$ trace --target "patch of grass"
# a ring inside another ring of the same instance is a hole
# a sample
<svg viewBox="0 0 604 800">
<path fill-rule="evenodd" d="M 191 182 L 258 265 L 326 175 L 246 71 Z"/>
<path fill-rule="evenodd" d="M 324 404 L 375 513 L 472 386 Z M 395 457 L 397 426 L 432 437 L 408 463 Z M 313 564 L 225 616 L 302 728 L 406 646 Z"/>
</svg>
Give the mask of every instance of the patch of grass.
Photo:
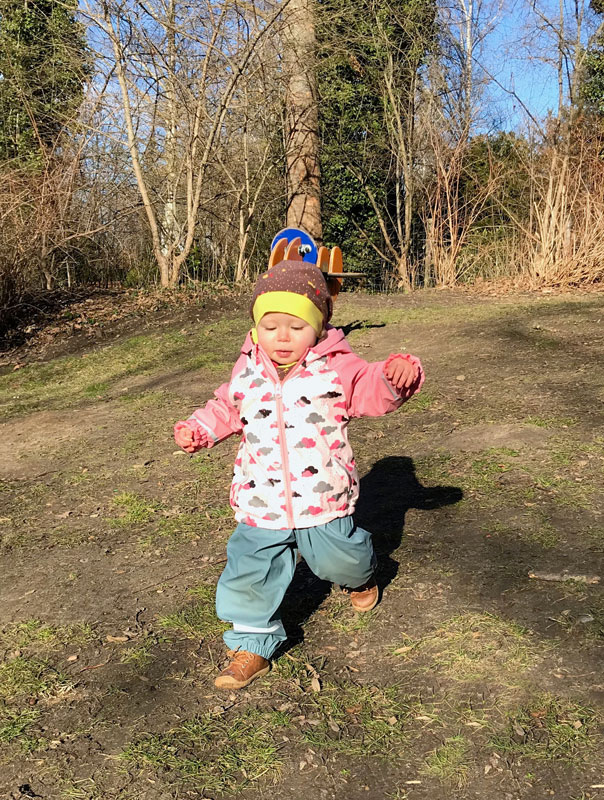
<svg viewBox="0 0 604 800">
<path fill-rule="evenodd" d="M 94 383 L 84 387 L 83 389 L 83 393 L 86 397 L 95 398 L 100 398 L 107 392 L 109 388 L 109 384 L 106 382 L 101 382 L 97 383 Z"/>
<path fill-rule="evenodd" d="M 331 598 L 325 609 L 325 617 L 331 626 L 336 630 L 345 633 L 367 630 L 371 625 L 379 611 L 374 611 L 362 613 L 357 613 L 352 609 L 349 597 L 338 597 L 336 598 Z"/>
<path fill-rule="evenodd" d="M 137 672 L 143 672 L 153 660 L 153 656 L 152 652 L 153 648 L 162 643 L 169 641 L 166 636 L 150 635 L 125 652 L 120 659 L 121 663 L 131 665 Z"/>
<path fill-rule="evenodd" d="M 9 744 L 18 744 L 21 749 L 26 752 L 30 752 L 36 749 L 40 740 L 36 737 L 31 735 L 30 730 L 40 716 L 40 711 L 34 708 L 22 709 L 9 708 L 0 705 L 0 743 Z"/>
<path fill-rule="evenodd" d="M 483 680 L 505 686 L 516 685 L 528 667 L 535 663 L 537 657 L 528 631 L 520 626 L 491 614 L 470 613 L 453 617 L 446 621 L 436 630 L 419 639 L 407 638 L 393 653 L 406 661 L 420 660 L 425 662 L 424 669 L 446 675 L 453 682 L 461 684 Z"/>
<path fill-rule="evenodd" d="M 219 477 L 224 474 L 225 468 L 225 464 L 218 458 L 214 452 L 209 452 L 203 451 L 192 456 L 187 462 L 194 468 L 194 473 L 203 479 L 211 479 Z"/>
<path fill-rule="evenodd" d="M 121 443 L 120 448 L 121 453 L 125 455 L 133 455 L 141 451 L 141 449 L 149 440 L 149 434 L 147 429 L 128 433 L 124 436 Z"/>
<path fill-rule="evenodd" d="M 426 759 L 422 772 L 446 784 L 451 784 L 460 789 L 467 784 L 469 764 L 469 744 L 463 736 L 457 735 L 444 740 L 443 744 L 434 750 Z"/>
<path fill-rule="evenodd" d="M 581 762 L 596 745 L 596 732 L 597 720 L 593 710 L 549 694 L 543 694 L 536 697 L 529 703 L 509 714 L 505 730 L 491 738 L 491 745 L 498 751 L 510 756 L 550 761 L 558 760 L 573 763 Z"/>
<path fill-rule="evenodd" d="M 412 398 L 402 406 L 403 413 L 410 414 L 421 412 L 426 410 L 431 407 L 435 400 L 434 396 L 428 391 L 422 389 L 420 393 Z"/>
<path fill-rule="evenodd" d="M 567 428 L 572 427 L 578 424 L 578 420 L 574 417 L 550 416 L 546 417 L 536 416 L 528 416 L 523 420 L 523 423 L 549 429 L 556 428 Z"/>
<path fill-rule="evenodd" d="M 268 714 L 249 708 L 237 717 L 217 717 L 209 713 L 185 722 L 165 733 L 145 736 L 130 744 L 123 752 L 121 757 L 130 765 L 149 770 L 158 777 L 162 777 L 171 785 L 178 784 L 204 792 L 239 791 L 263 779 L 268 781 L 277 779 L 282 764 L 276 743 L 274 714 Z"/>
<path fill-rule="evenodd" d="M 273 664 L 271 675 L 279 677 L 285 681 L 292 681 L 299 685 L 309 677 L 309 671 L 306 665 L 310 665 L 313 669 L 310 656 L 307 656 L 301 646 L 296 646 L 276 660 Z"/>
<path fill-rule="evenodd" d="M 159 618 L 158 623 L 162 628 L 179 632 L 187 638 L 195 639 L 212 637 L 217 636 L 227 629 L 228 625 L 217 618 L 215 611 L 215 587 L 206 585 L 198 587 L 194 590 L 194 596 L 201 602 L 172 614 Z"/>
<path fill-rule="evenodd" d="M 525 541 L 533 542 L 545 549 L 553 548 L 560 543 L 560 535 L 556 528 L 551 524 L 544 514 L 536 510 L 532 513 L 526 513 L 526 519 L 520 524 L 510 524 L 496 520 L 487 523 L 481 527 L 486 533 L 514 537 L 519 537 Z"/>
<path fill-rule="evenodd" d="M 0 407 L 5 417 L 40 408 L 66 408 L 98 397 L 99 391 L 105 395 L 119 382 L 133 376 L 144 376 L 159 372 L 168 364 L 176 364 L 185 372 L 198 369 L 221 370 L 227 367 L 226 355 L 234 355 L 247 326 L 247 320 L 240 316 L 224 319 L 211 325 L 195 327 L 189 334 L 181 331 L 172 331 L 135 336 L 81 355 L 60 357 L 43 364 L 35 363 L 27 365 L 18 371 L 0 375 Z M 211 332 L 219 346 L 208 348 L 208 336 Z"/>
<path fill-rule="evenodd" d="M 62 786 L 60 796 L 61 800 L 103 800 L 105 794 L 92 779 L 81 779 L 83 780 L 71 781 Z M 124 800 L 128 799 L 124 796 Z M 123 796 L 120 792 L 120 797 Z"/>
<path fill-rule="evenodd" d="M 0 701 L 10 702 L 19 701 L 29 698 L 47 697 L 53 694 L 60 694 L 70 690 L 73 686 L 69 679 L 44 660 L 20 656 L 0 664 Z"/>
<path fill-rule="evenodd" d="M 221 505 L 209 506 L 205 509 L 205 514 L 210 520 L 214 520 L 223 519 L 227 517 L 231 517 L 233 513 L 232 509 L 230 504 L 225 504 Z"/>
<path fill-rule="evenodd" d="M 141 392 L 129 391 L 122 394 L 116 399 L 120 405 L 131 411 L 136 415 L 140 412 L 154 409 L 158 409 L 171 404 L 176 399 L 176 395 L 170 392 L 162 390 L 155 390 L 149 391 L 145 390 Z"/>
<path fill-rule="evenodd" d="M 409 710 L 398 700 L 396 689 L 362 686 L 347 684 L 340 686 L 326 682 L 320 692 L 309 697 L 305 710 L 314 723 L 304 730 L 303 738 L 314 747 L 353 756 L 366 756 L 387 757 L 400 748 L 407 738 L 403 727 Z"/>
<path fill-rule="evenodd" d="M 452 454 L 440 452 L 430 456 L 417 458 L 414 461 L 418 479 L 422 484 L 427 481 L 429 483 L 445 482 L 450 480 L 450 471 L 453 464 Z"/>
<path fill-rule="evenodd" d="M 33 647 L 37 650 L 52 650 L 64 645 L 83 646 L 92 641 L 94 637 L 94 632 L 89 624 L 77 624 L 60 626 L 44 624 L 40 619 L 30 619 L 23 622 L 10 625 L 0 631 L 0 649 L 13 650 L 22 650 Z"/>
<path fill-rule="evenodd" d="M 152 531 L 139 541 L 143 547 L 149 547 L 157 545 L 160 541 L 165 544 L 172 545 L 194 541 L 199 539 L 205 531 L 207 526 L 207 521 L 198 514 L 184 514 L 160 520 L 156 530 Z"/>
<path fill-rule="evenodd" d="M 130 492 L 122 492 L 113 498 L 113 504 L 116 508 L 124 510 L 120 517 L 111 519 L 112 524 L 117 527 L 126 527 L 140 525 L 149 522 L 155 513 L 161 509 L 161 503 L 145 499 L 134 493 Z"/>
</svg>

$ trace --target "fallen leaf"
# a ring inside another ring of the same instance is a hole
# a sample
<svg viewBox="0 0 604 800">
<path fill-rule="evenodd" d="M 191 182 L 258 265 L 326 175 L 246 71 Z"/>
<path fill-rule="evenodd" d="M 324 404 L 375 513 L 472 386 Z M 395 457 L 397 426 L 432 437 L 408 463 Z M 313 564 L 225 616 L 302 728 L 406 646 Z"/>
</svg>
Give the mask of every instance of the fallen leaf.
<svg viewBox="0 0 604 800">
<path fill-rule="evenodd" d="M 107 635 L 106 637 L 106 641 L 110 643 L 121 643 L 129 641 L 129 637 L 127 636 L 117 636 Z"/>
</svg>

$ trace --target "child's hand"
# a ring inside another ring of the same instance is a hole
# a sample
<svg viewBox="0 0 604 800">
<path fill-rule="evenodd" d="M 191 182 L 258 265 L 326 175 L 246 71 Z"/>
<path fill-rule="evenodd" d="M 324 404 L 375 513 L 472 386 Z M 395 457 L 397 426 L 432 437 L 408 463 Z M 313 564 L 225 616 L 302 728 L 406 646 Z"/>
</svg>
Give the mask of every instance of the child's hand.
<svg viewBox="0 0 604 800">
<path fill-rule="evenodd" d="M 384 368 L 384 375 L 393 386 L 399 391 L 410 388 L 417 380 L 418 375 L 416 367 L 408 360 L 401 356 L 390 358 Z"/>
<path fill-rule="evenodd" d="M 178 446 L 182 448 L 185 452 L 192 453 L 198 450 L 203 445 L 200 437 L 198 431 L 194 430 L 187 422 L 176 422 L 174 429 L 174 437 Z"/>
</svg>

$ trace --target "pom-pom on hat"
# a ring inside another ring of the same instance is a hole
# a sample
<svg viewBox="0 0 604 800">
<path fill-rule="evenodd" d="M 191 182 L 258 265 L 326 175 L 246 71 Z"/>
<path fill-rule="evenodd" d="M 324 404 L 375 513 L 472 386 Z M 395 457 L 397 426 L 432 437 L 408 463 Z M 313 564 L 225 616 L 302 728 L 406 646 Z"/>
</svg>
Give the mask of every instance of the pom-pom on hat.
<svg viewBox="0 0 604 800">
<path fill-rule="evenodd" d="M 255 286 L 250 309 L 251 315 L 256 325 L 266 313 L 275 312 L 291 314 L 302 319 L 313 327 L 318 337 L 331 317 L 333 309 L 332 299 L 322 272 L 315 266 L 302 261 L 286 260 L 280 262 L 259 276 Z"/>
</svg>

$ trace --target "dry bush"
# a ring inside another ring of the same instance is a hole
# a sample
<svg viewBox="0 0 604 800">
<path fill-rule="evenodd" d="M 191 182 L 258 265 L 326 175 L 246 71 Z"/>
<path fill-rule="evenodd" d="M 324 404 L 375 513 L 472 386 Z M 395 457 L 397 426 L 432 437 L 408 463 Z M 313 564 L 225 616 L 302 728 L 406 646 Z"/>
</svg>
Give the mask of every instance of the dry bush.
<svg viewBox="0 0 604 800">
<path fill-rule="evenodd" d="M 525 254 L 522 277 L 529 287 L 590 285 L 601 283 L 604 278 L 604 163 L 601 157 L 602 142 L 600 138 L 581 134 L 575 137 L 569 152 L 563 153 L 554 148 L 544 154 L 541 173 L 534 176 L 535 196 L 533 225 L 525 231 Z"/>
</svg>

